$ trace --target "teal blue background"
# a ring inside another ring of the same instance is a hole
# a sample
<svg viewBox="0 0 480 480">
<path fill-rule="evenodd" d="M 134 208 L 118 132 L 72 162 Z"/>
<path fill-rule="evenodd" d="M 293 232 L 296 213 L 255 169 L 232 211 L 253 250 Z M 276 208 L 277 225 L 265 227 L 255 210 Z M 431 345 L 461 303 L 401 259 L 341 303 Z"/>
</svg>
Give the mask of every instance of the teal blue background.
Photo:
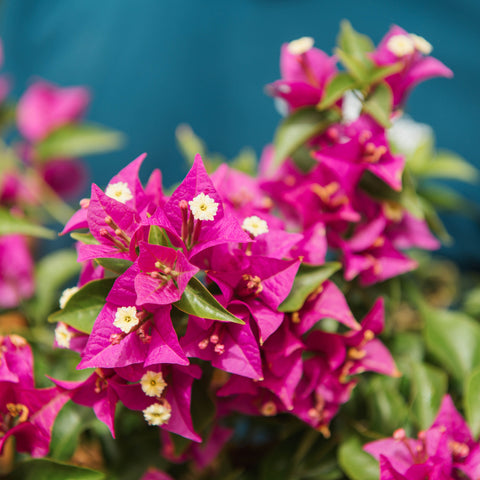
<svg viewBox="0 0 480 480">
<path fill-rule="evenodd" d="M 434 55 L 455 71 L 454 80 L 435 79 L 418 87 L 409 99 L 407 111 L 416 120 L 432 125 L 436 133 L 438 146 L 456 151 L 480 167 L 478 148 L 478 125 L 480 70 L 478 51 L 480 44 L 480 2 L 473 0 L 334 1 L 290 0 L 4 0 L 0 7 L 0 35 L 4 41 L 5 59 L 3 71 L 11 73 L 15 83 L 14 93 L 18 96 L 35 76 L 63 85 L 89 85 L 94 99 L 86 118 L 121 130 L 129 136 L 128 146 L 122 151 L 90 160 L 92 180 L 103 186 L 114 173 L 139 154 L 146 151 L 149 157 L 142 171 L 144 179 L 154 167 L 161 167 L 167 186 L 181 179 L 186 168 L 175 146 L 174 131 L 179 123 L 189 123 L 214 151 L 233 156 L 245 145 L 251 145 L 258 153 L 270 140 L 280 118 L 271 99 L 263 93 L 264 85 L 279 77 L 279 51 L 282 43 L 305 35 L 314 36 L 317 46 L 331 54 L 341 18 L 348 18 L 356 29 L 369 35 L 377 43 L 393 23 L 425 37 L 434 45 Z M 480 238 L 478 225 L 446 217 L 447 224 L 457 240 L 456 252 L 468 260 L 480 261 L 476 243 Z M 478 187 L 461 186 L 466 196 L 480 203 Z"/>
</svg>

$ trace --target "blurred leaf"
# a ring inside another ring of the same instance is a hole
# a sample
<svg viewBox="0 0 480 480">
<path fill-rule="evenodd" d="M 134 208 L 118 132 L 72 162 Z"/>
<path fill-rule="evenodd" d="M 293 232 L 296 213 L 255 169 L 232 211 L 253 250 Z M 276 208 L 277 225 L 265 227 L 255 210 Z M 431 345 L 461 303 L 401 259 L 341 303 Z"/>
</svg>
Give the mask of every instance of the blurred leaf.
<svg viewBox="0 0 480 480">
<path fill-rule="evenodd" d="M 341 20 L 340 31 L 337 40 L 338 45 L 346 52 L 359 58 L 364 58 L 365 53 L 373 51 L 375 47 L 371 39 L 367 35 L 361 34 L 354 30 L 351 24 L 348 20 Z"/>
<path fill-rule="evenodd" d="M 423 204 L 424 217 L 430 229 L 441 241 L 445 245 L 450 245 L 454 242 L 452 238 L 447 231 L 443 223 L 434 208 L 430 204 L 424 203 Z"/>
<path fill-rule="evenodd" d="M 66 464 L 46 459 L 32 459 L 20 463 L 9 476 L 9 480 L 104 480 L 106 477 L 104 473 L 97 471 Z"/>
<path fill-rule="evenodd" d="M 466 416 L 466 418 L 473 436 L 476 440 L 480 435 L 480 367 L 477 367 L 469 376 L 466 380 L 464 394 L 464 405 Z"/>
<path fill-rule="evenodd" d="M 357 81 L 362 85 L 367 84 L 368 75 L 370 68 L 370 66 L 366 60 L 367 59 L 361 59 L 351 54 L 350 54 L 339 48 L 335 49 L 335 54 L 339 59 L 343 65 L 352 76 Z"/>
<path fill-rule="evenodd" d="M 230 162 L 230 166 L 235 169 L 245 173 L 252 176 L 255 176 L 257 172 L 257 159 L 255 151 L 249 147 L 244 147 L 234 159 Z"/>
<path fill-rule="evenodd" d="M 454 378 L 463 383 L 472 370 L 480 364 L 480 331 L 480 325 L 464 313 L 445 310 L 436 310 L 425 306 L 420 310 L 425 323 L 424 334 L 425 341 L 428 350 Z"/>
<path fill-rule="evenodd" d="M 181 124 L 175 129 L 175 134 L 178 146 L 182 155 L 187 161 L 189 165 L 192 165 L 196 154 L 200 154 L 203 158 L 207 156 L 207 151 L 206 146 L 203 140 L 195 134 L 190 126 L 186 124 Z"/>
<path fill-rule="evenodd" d="M 404 66 L 404 62 L 399 62 L 389 65 L 377 66 L 372 61 L 372 66 L 370 71 L 368 75 L 368 79 L 367 80 L 369 84 L 373 84 L 401 70 Z"/>
<path fill-rule="evenodd" d="M 319 163 L 313 158 L 311 154 L 311 150 L 304 144 L 297 149 L 291 156 L 293 161 L 300 171 L 307 173 L 312 170 L 314 166 Z"/>
<path fill-rule="evenodd" d="M 377 461 L 369 454 L 362 449 L 362 444 L 358 437 L 351 436 L 340 444 L 338 452 L 338 461 L 341 468 L 351 480 L 378 480 L 379 476 L 379 466 Z"/>
<path fill-rule="evenodd" d="M 320 112 L 314 108 L 307 107 L 299 109 L 289 116 L 281 123 L 276 132 L 274 141 L 275 149 L 275 154 L 273 162 L 273 167 L 278 167 L 288 157 L 295 152 L 298 148 L 315 135 L 322 133 L 331 124 L 340 120 L 340 115 L 337 111 L 329 110 Z"/>
<path fill-rule="evenodd" d="M 316 107 L 321 110 L 328 108 L 332 105 L 343 96 L 346 91 L 354 89 L 357 84 L 357 80 L 347 73 L 345 72 L 339 72 L 336 76 L 332 78 L 326 86 L 324 95 L 321 101 Z"/>
<path fill-rule="evenodd" d="M 180 300 L 172 304 L 178 309 L 188 314 L 202 318 L 245 325 L 244 321 L 236 317 L 225 309 L 213 296 L 201 282 L 196 277 L 192 277 L 187 286 Z"/>
<path fill-rule="evenodd" d="M 433 135 L 428 135 L 417 147 L 414 152 L 407 156 L 407 164 L 409 168 L 413 173 L 417 175 L 431 162 L 434 155 L 434 140 Z M 402 150 L 402 145 L 395 145 L 401 152 Z"/>
<path fill-rule="evenodd" d="M 479 171 L 474 166 L 458 155 L 451 152 L 444 151 L 437 153 L 431 161 L 425 164 L 421 170 L 416 171 L 417 175 L 426 176 L 430 178 L 443 178 L 459 180 L 470 183 L 475 183 L 479 177 Z"/>
<path fill-rule="evenodd" d="M 117 258 L 96 258 L 94 261 L 106 269 L 116 274 L 122 274 L 134 263 L 128 260 Z"/>
<path fill-rule="evenodd" d="M 105 304 L 105 300 L 113 285 L 115 279 L 109 279 L 95 280 L 88 283 L 72 296 L 66 304 L 65 308 L 49 316 L 49 322 L 63 322 L 82 332 L 90 334 L 94 323 L 98 315 Z"/>
<path fill-rule="evenodd" d="M 0 236 L 19 234 L 30 236 L 50 239 L 54 239 L 56 235 L 55 232 L 40 225 L 36 224 L 25 218 L 13 215 L 7 208 L 0 208 Z"/>
<path fill-rule="evenodd" d="M 446 211 L 456 211 L 463 210 L 463 214 L 469 213 L 471 209 L 469 202 L 458 192 L 444 185 L 430 185 L 426 186 L 422 186 L 419 190 L 419 195 L 432 204 L 436 209 L 440 209 Z"/>
<path fill-rule="evenodd" d="M 478 286 L 473 289 L 469 291 L 466 295 L 464 302 L 463 309 L 466 313 L 472 316 L 476 317 L 480 316 L 480 286 Z"/>
<path fill-rule="evenodd" d="M 420 429 L 425 430 L 432 424 L 436 416 L 443 397 L 447 390 L 447 375 L 442 370 L 424 363 L 418 363 L 416 362 L 412 364 L 411 375 L 411 389 L 412 409 L 417 419 Z"/>
<path fill-rule="evenodd" d="M 75 158 L 93 154 L 101 153 L 119 149 L 125 144 L 125 136 L 120 132 L 101 126 L 89 124 L 70 124 L 58 128 L 51 133 L 36 145 L 36 153 L 41 160 L 45 160 L 53 158 Z"/>
<path fill-rule="evenodd" d="M 341 263 L 337 262 L 328 262 L 320 266 L 314 266 L 306 264 L 301 264 L 296 276 L 291 290 L 289 294 L 279 307 L 279 311 L 286 312 L 292 312 L 297 311 L 302 308 L 308 296 L 314 292 L 321 284 L 341 268 Z"/>
<path fill-rule="evenodd" d="M 380 83 L 371 94 L 368 95 L 363 105 L 363 110 L 374 118 L 378 123 L 386 128 L 391 127 L 390 117 L 393 99 L 393 93 L 389 86 L 385 83 Z"/>
<path fill-rule="evenodd" d="M 90 244 L 88 245 L 95 244 L 100 244 L 100 242 L 90 233 L 86 233 L 72 232 L 74 233 L 70 233 L 71 238 L 72 238 L 85 244 Z"/>
<path fill-rule="evenodd" d="M 36 286 L 35 297 L 27 303 L 27 310 L 29 317 L 33 318 L 36 323 L 45 321 L 47 317 L 59 296 L 59 289 L 69 280 L 80 272 L 81 265 L 77 261 L 77 256 L 75 251 L 71 249 L 63 249 L 52 253 L 42 258 L 37 264 L 35 274 L 35 282 Z"/>
</svg>

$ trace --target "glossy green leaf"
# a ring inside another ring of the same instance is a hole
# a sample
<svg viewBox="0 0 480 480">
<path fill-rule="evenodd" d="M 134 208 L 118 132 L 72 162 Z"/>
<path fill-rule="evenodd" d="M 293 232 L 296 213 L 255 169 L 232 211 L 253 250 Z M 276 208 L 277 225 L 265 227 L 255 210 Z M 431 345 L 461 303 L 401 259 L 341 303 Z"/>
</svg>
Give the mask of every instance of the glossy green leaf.
<svg viewBox="0 0 480 480">
<path fill-rule="evenodd" d="M 200 281 L 196 277 L 192 277 L 187 286 L 180 300 L 172 304 L 177 308 L 185 313 L 202 318 L 239 324 L 244 324 L 246 323 L 229 312 L 220 304 Z"/>
<path fill-rule="evenodd" d="M 300 108 L 289 116 L 281 123 L 276 132 L 274 141 L 275 149 L 275 154 L 273 163 L 273 167 L 277 167 L 288 157 L 307 141 L 315 135 L 322 133 L 331 124 L 340 120 L 340 113 L 330 110 L 320 112 L 314 108 Z"/>
<path fill-rule="evenodd" d="M 105 300 L 113 285 L 115 279 L 109 278 L 110 279 L 95 280 L 90 282 L 85 285 L 67 301 L 65 308 L 49 316 L 49 322 L 63 322 L 73 327 L 82 332 L 89 334 L 98 315 L 105 304 Z"/>
<path fill-rule="evenodd" d="M 480 326 L 477 322 L 461 312 L 457 312 L 444 310 L 435 310 L 427 307 L 423 307 L 421 313 L 425 323 L 424 336 L 427 347 L 429 351 L 454 378 L 463 383 L 474 368 L 480 365 Z"/>
<path fill-rule="evenodd" d="M 85 468 L 75 466 L 46 459 L 32 459 L 20 463 L 9 476 L 9 480 L 104 480 L 106 477 L 105 473 Z"/>
<path fill-rule="evenodd" d="M 340 444 L 338 452 L 338 461 L 340 466 L 347 476 L 352 480 L 378 480 L 379 476 L 379 466 L 377 461 L 369 454 L 362 449 L 362 444 L 358 437 L 351 436 Z"/>
<path fill-rule="evenodd" d="M 87 155 L 96 154 L 114 150 L 121 148 L 125 142 L 125 136 L 121 133 L 102 126 L 87 124 L 69 124 L 61 127 L 55 130 L 36 145 L 36 153 L 41 160 L 53 158 L 75 158 Z"/>
<path fill-rule="evenodd" d="M 73 239 L 89 245 L 96 244 L 100 244 L 100 242 L 90 233 L 86 233 L 72 232 L 74 233 L 70 233 L 71 238 L 73 238 Z"/>
<path fill-rule="evenodd" d="M 380 83 L 375 89 L 366 99 L 363 106 L 363 111 L 372 116 L 378 123 L 386 128 L 391 127 L 390 116 L 392 108 L 393 96 L 392 91 L 386 83 Z"/>
<path fill-rule="evenodd" d="M 336 76 L 332 78 L 326 86 L 324 95 L 321 101 L 318 105 L 317 108 L 321 110 L 328 108 L 332 105 L 343 96 L 346 91 L 354 89 L 357 85 L 357 80 L 347 73 L 345 72 L 339 72 Z"/>
<path fill-rule="evenodd" d="M 0 236 L 19 234 L 36 237 L 52 239 L 56 236 L 55 232 L 40 225 L 34 223 L 23 217 L 14 216 L 7 208 L 0 208 Z"/>
<path fill-rule="evenodd" d="M 95 261 L 100 265 L 106 269 L 114 273 L 119 275 L 125 272 L 134 262 L 124 259 L 116 258 L 96 258 Z"/>
<path fill-rule="evenodd" d="M 417 419 L 419 428 L 424 430 L 430 427 L 436 416 L 443 397 L 447 390 L 447 375 L 441 370 L 435 367 L 422 363 L 413 363 L 411 370 L 411 392 L 412 410 Z"/>
<path fill-rule="evenodd" d="M 77 256 L 75 251 L 70 249 L 62 249 L 54 252 L 42 258 L 37 264 L 35 274 L 35 282 L 36 286 L 35 297 L 27 303 L 27 310 L 30 317 L 37 323 L 44 322 L 54 306 L 55 303 L 59 296 L 59 289 L 63 287 L 65 283 L 80 272 L 81 265 L 77 261 Z"/>
<path fill-rule="evenodd" d="M 291 290 L 289 294 L 279 307 L 279 310 L 283 312 L 291 312 L 298 311 L 304 304 L 308 296 L 318 289 L 319 286 L 341 268 L 341 264 L 338 262 L 328 262 L 320 266 L 314 266 L 306 264 L 302 264 L 299 269 L 296 276 Z"/>
<path fill-rule="evenodd" d="M 467 421 L 474 438 L 478 439 L 480 435 L 480 367 L 476 367 L 466 380 L 465 384 L 464 401 L 464 405 Z"/>
</svg>

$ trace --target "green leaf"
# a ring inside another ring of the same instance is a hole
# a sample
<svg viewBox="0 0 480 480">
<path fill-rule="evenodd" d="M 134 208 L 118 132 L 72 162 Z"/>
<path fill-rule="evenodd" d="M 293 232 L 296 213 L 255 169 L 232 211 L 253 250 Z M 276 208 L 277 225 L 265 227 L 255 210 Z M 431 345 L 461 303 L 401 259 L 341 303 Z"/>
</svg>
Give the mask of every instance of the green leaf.
<svg viewBox="0 0 480 480">
<path fill-rule="evenodd" d="M 200 281 L 196 277 L 192 277 L 187 286 L 180 300 L 172 304 L 177 308 L 185 313 L 202 318 L 239 324 L 244 325 L 244 321 L 238 318 L 229 312 L 220 304 Z"/>
<path fill-rule="evenodd" d="M 372 62 L 371 70 L 367 78 L 367 83 L 372 84 L 384 79 L 384 78 L 397 72 L 401 70 L 404 66 L 404 62 L 398 62 L 391 65 L 379 66 L 376 65 Z"/>
<path fill-rule="evenodd" d="M 196 155 L 199 154 L 203 157 L 206 157 L 207 153 L 207 149 L 203 140 L 195 134 L 191 127 L 187 124 L 181 124 L 176 128 L 175 133 L 177 144 L 181 153 L 187 162 L 192 165 Z"/>
<path fill-rule="evenodd" d="M 151 225 L 150 227 L 148 241 L 151 244 L 155 245 L 159 245 L 172 248 L 173 246 L 169 238 L 164 229 L 156 225 Z"/>
<path fill-rule="evenodd" d="M 432 424 L 436 416 L 443 397 L 447 389 L 447 375 L 441 370 L 435 367 L 422 363 L 412 363 L 411 374 L 411 387 L 412 409 L 417 419 L 420 429 L 425 430 Z"/>
<path fill-rule="evenodd" d="M 470 183 L 475 183 L 479 177 L 479 173 L 477 169 L 460 156 L 450 152 L 442 151 L 437 154 L 432 160 L 425 165 L 421 171 L 417 171 L 418 175 L 426 176 L 430 178 L 443 178 L 459 180 Z"/>
<path fill-rule="evenodd" d="M 95 261 L 100 265 L 106 269 L 116 274 L 123 274 L 134 262 L 124 259 L 116 258 L 96 258 Z"/>
<path fill-rule="evenodd" d="M 337 262 L 328 262 L 321 266 L 314 266 L 306 264 L 301 264 L 296 276 L 291 290 L 287 298 L 283 301 L 279 307 L 279 311 L 286 312 L 293 312 L 301 309 L 309 295 L 313 293 L 321 284 L 341 268 L 341 263 Z"/>
<path fill-rule="evenodd" d="M 34 223 L 25 218 L 15 216 L 7 208 L 0 208 L 0 236 L 19 234 L 43 238 L 52 239 L 56 237 L 55 232 L 40 225 Z"/>
<path fill-rule="evenodd" d="M 480 401 L 479 403 L 480 395 L 480 367 L 477 367 L 469 376 L 466 380 L 464 394 L 464 405 L 467 421 L 474 438 L 478 439 L 480 435 Z"/>
<path fill-rule="evenodd" d="M 445 310 L 436 310 L 423 305 L 421 313 L 425 323 L 424 336 L 428 350 L 454 378 L 461 382 L 465 381 L 467 377 L 474 368 L 480 365 L 480 332 L 480 325 L 464 313 Z"/>
<path fill-rule="evenodd" d="M 361 85 L 365 85 L 367 82 L 369 72 L 371 68 L 371 65 L 355 56 L 346 52 L 339 48 L 335 49 L 335 53 L 343 65 L 347 70 Z"/>
<path fill-rule="evenodd" d="M 73 238 L 73 239 L 89 245 L 96 244 L 100 244 L 100 242 L 90 233 L 86 233 L 72 232 L 74 233 L 70 233 L 71 238 Z"/>
<path fill-rule="evenodd" d="M 299 109 L 289 116 L 281 123 L 276 132 L 274 141 L 275 149 L 275 154 L 273 163 L 273 167 L 277 167 L 288 157 L 313 136 L 321 133 L 331 124 L 340 120 L 340 115 L 337 111 L 329 110 L 320 112 L 314 108 L 309 107 Z"/>
<path fill-rule="evenodd" d="M 377 461 L 369 454 L 362 449 L 362 444 L 358 437 L 352 436 L 341 443 L 338 452 L 338 461 L 341 468 L 351 480 L 378 480 L 379 476 L 379 466 Z"/>
<path fill-rule="evenodd" d="M 257 171 L 257 157 L 255 152 L 252 148 L 248 147 L 244 147 L 238 154 L 230 163 L 230 166 L 235 169 L 252 176 L 255 176 Z"/>
<path fill-rule="evenodd" d="M 343 96 L 346 91 L 354 89 L 357 85 L 357 80 L 347 73 L 345 72 L 340 72 L 334 77 L 330 81 L 325 88 L 325 92 L 321 101 L 317 106 L 318 109 L 321 110 L 328 108 L 332 105 Z"/>
<path fill-rule="evenodd" d="M 105 300 L 113 285 L 115 279 L 109 278 L 110 279 L 95 280 L 88 283 L 72 296 L 66 304 L 65 308 L 49 316 L 49 322 L 63 322 L 82 332 L 89 334 L 98 315 L 105 304 Z"/>
<path fill-rule="evenodd" d="M 361 34 L 354 30 L 352 26 L 348 20 L 342 20 L 340 28 L 340 32 L 337 41 L 341 49 L 348 54 L 360 59 L 365 58 L 365 54 L 374 50 L 375 47 L 372 41 L 367 35 Z"/>
<path fill-rule="evenodd" d="M 8 477 L 11 480 L 104 480 L 106 477 L 105 473 L 89 469 L 58 462 L 46 459 L 32 459 L 20 463 Z"/>
<path fill-rule="evenodd" d="M 30 317 L 34 319 L 37 323 L 45 321 L 53 306 L 58 297 L 59 290 L 66 282 L 79 273 L 81 266 L 77 261 L 77 256 L 75 251 L 70 249 L 63 249 L 52 253 L 42 258 L 38 263 L 36 267 L 35 278 L 36 289 L 34 298 L 27 303 L 27 310 Z"/>
<path fill-rule="evenodd" d="M 391 127 L 390 116 L 392 108 L 393 96 L 392 91 L 386 83 L 380 83 L 370 95 L 366 99 L 363 106 L 363 111 L 372 116 L 378 123 L 386 128 Z"/>
<path fill-rule="evenodd" d="M 83 156 L 111 151 L 121 148 L 125 142 L 125 136 L 120 132 L 101 126 L 89 124 L 68 124 L 57 129 L 36 145 L 36 152 L 39 158 L 43 160 L 54 158 L 75 158 Z"/>
</svg>

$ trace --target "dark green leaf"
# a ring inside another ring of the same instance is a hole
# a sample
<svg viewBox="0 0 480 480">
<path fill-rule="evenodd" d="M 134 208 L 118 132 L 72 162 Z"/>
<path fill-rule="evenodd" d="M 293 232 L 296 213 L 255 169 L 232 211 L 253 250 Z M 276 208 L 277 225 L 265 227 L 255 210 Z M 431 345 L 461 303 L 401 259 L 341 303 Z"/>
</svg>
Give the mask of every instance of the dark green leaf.
<svg viewBox="0 0 480 480">
<path fill-rule="evenodd" d="M 125 142 L 125 138 L 122 133 L 100 126 L 89 124 L 69 124 L 61 127 L 55 130 L 43 140 L 36 145 L 36 153 L 41 160 L 53 158 L 73 158 L 115 150 L 121 148 Z"/>
<path fill-rule="evenodd" d="M 75 275 L 79 273 L 81 265 L 77 261 L 77 256 L 75 251 L 70 249 L 63 249 L 52 253 L 42 258 L 37 265 L 35 275 L 35 281 L 36 287 L 35 296 L 27 305 L 27 309 L 30 317 L 34 319 L 37 323 L 45 321 L 59 295 L 59 289 L 70 279 Z"/>
<path fill-rule="evenodd" d="M 72 232 L 74 233 L 70 233 L 71 238 L 73 238 L 73 239 L 89 245 L 96 244 L 100 244 L 100 242 L 90 233 L 86 233 Z"/>
<path fill-rule="evenodd" d="M 436 416 L 443 397 L 447 389 L 447 375 L 441 370 L 435 367 L 422 363 L 412 363 L 411 376 L 411 389 L 412 409 L 417 419 L 420 429 L 424 430 L 429 428 Z"/>
<path fill-rule="evenodd" d="M 105 474 L 101 472 L 54 461 L 46 459 L 32 459 L 18 464 L 14 471 L 8 476 L 9 480 L 105 480 Z"/>
<path fill-rule="evenodd" d="M 338 461 L 341 468 L 351 480 L 378 480 L 379 476 L 379 466 L 377 461 L 369 454 L 363 450 L 361 441 L 356 436 L 352 436 L 341 443 L 338 452 Z"/>
<path fill-rule="evenodd" d="M 126 271 L 134 262 L 124 259 L 116 258 L 96 258 L 95 261 L 100 265 L 106 269 L 112 272 L 120 275 Z"/>
<path fill-rule="evenodd" d="M 307 173 L 312 170 L 314 166 L 319 163 L 311 156 L 311 150 L 305 145 L 300 146 L 291 156 L 292 160 L 301 172 Z"/>
<path fill-rule="evenodd" d="M 332 275 L 341 268 L 341 264 L 338 262 L 328 262 L 321 266 L 314 266 L 306 264 L 302 264 L 299 269 L 296 276 L 291 290 L 288 296 L 279 307 L 279 310 L 283 312 L 292 312 L 300 310 L 308 296 L 318 289 L 319 286 Z"/>
<path fill-rule="evenodd" d="M 363 106 L 363 110 L 374 118 L 378 123 L 386 128 L 391 127 L 390 116 L 392 108 L 393 96 L 392 91 L 386 83 L 380 83 L 370 95 L 366 99 Z"/>
<path fill-rule="evenodd" d="M 187 286 L 180 300 L 172 304 L 185 313 L 202 318 L 239 324 L 244 324 L 246 323 L 229 312 L 220 304 L 200 281 L 196 277 L 192 277 Z"/>
<path fill-rule="evenodd" d="M 40 225 L 34 223 L 25 218 L 13 215 L 7 208 L 0 208 L 0 236 L 19 234 L 43 238 L 52 239 L 56 237 L 55 232 Z"/>
<path fill-rule="evenodd" d="M 92 328 L 96 318 L 105 304 L 105 300 L 113 285 L 115 279 L 104 279 L 92 281 L 83 286 L 78 292 L 74 294 L 66 304 L 65 308 L 49 316 L 49 322 L 63 322 L 71 326 L 84 333 L 91 333 Z"/>
<path fill-rule="evenodd" d="M 326 85 L 325 92 L 321 101 L 318 105 L 317 108 L 321 110 L 328 108 L 332 105 L 343 96 L 346 91 L 353 89 L 357 86 L 357 80 L 352 77 L 352 76 L 345 72 L 341 72 L 331 79 L 331 81 Z"/>
<path fill-rule="evenodd" d="M 322 133 L 331 124 L 340 120 L 340 114 L 332 110 L 323 111 L 321 112 L 311 107 L 300 109 L 296 111 L 282 122 L 276 131 L 274 143 L 275 147 L 275 155 L 273 163 L 273 167 L 277 167 L 288 157 L 295 152 L 298 148 L 315 135 Z"/>
<path fill-rule="evenodd" d="M 424 336 L 427 348 L 430 352 L 453 377 L 461 382 L 464 382 L 473 369 L 480 365 L 480 350 L 477 345 L 480 345 L 480 325 L 462 312 L 458 312 L 443 310 L 435 310 L 425 306 L 421 312 L 425 323 Z"/>
<path fill-rule="evenodd" d="M 480 367 L 477 367 L 469 376 L 466 380 L 465 384 L 464 399 L 464 405 L 467 421 L 471 430 L 473 437 L 477 439 L 480 435 Z"/>
</svg>

